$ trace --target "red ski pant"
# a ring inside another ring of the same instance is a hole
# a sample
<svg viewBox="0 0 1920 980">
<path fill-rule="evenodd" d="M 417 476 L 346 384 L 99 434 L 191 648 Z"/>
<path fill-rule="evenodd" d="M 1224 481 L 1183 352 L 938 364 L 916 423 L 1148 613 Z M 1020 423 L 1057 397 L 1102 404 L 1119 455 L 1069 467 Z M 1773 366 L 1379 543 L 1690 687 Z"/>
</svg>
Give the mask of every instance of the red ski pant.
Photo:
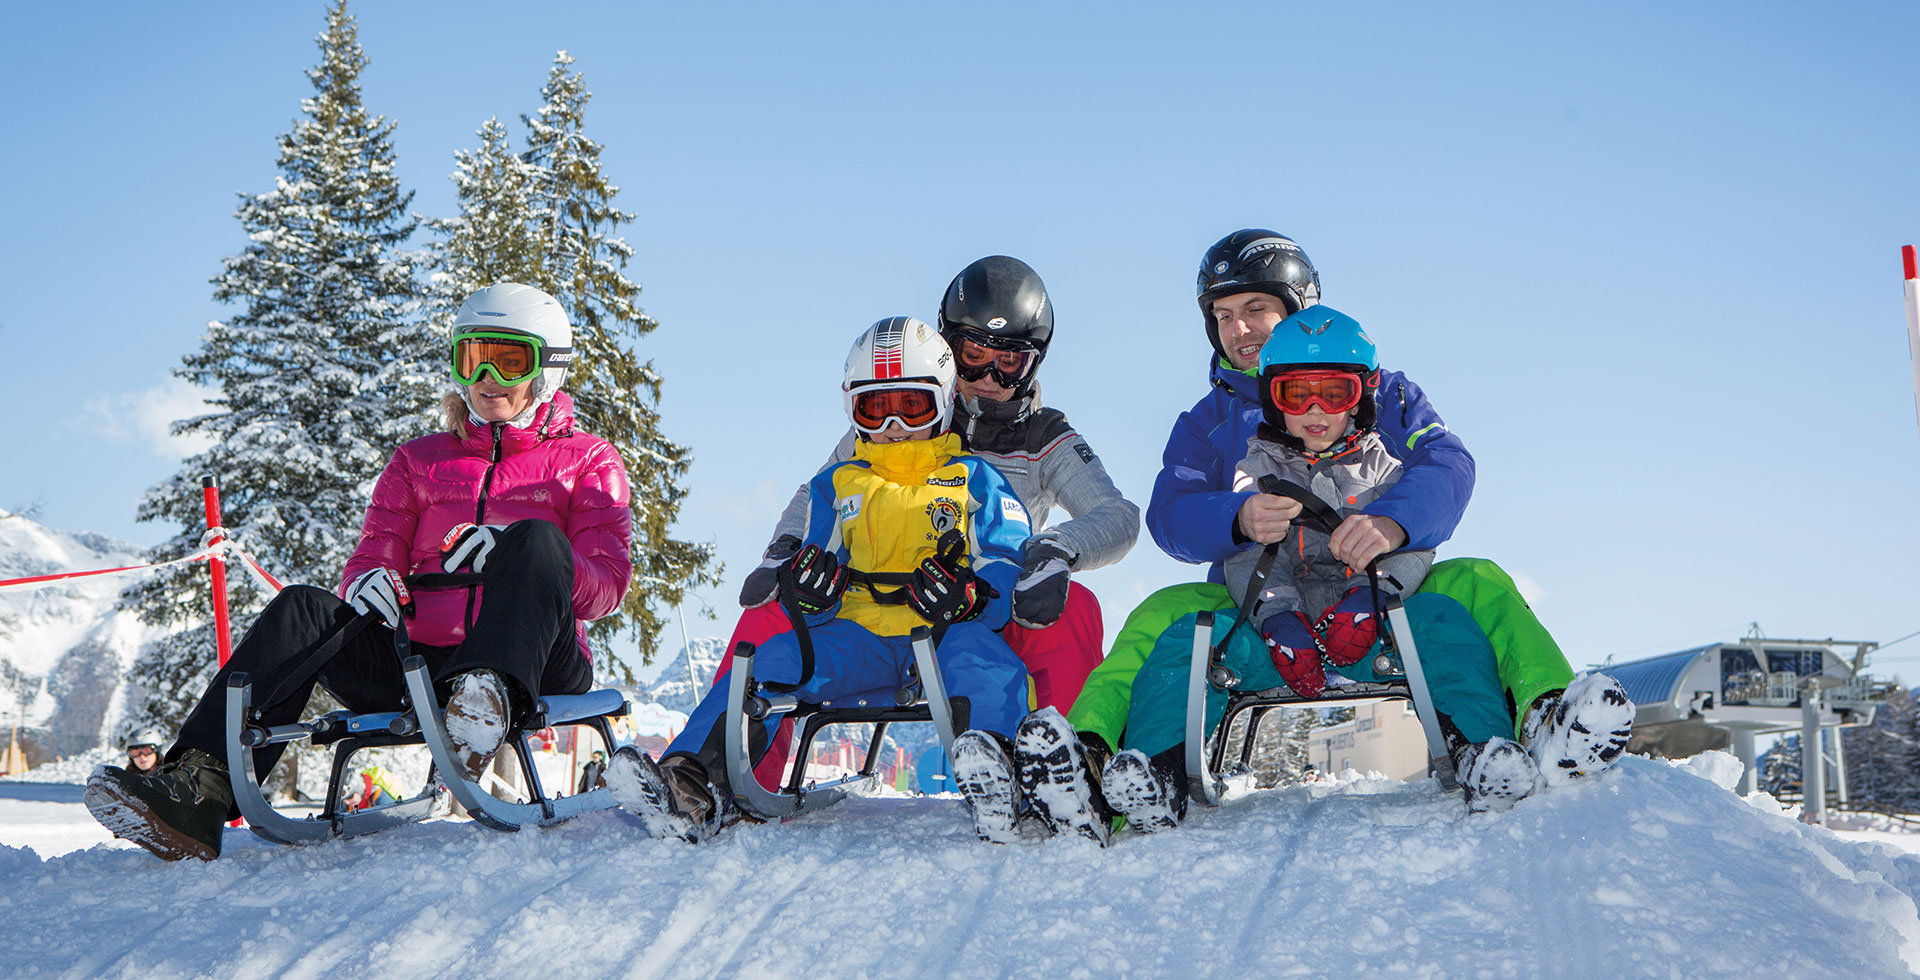
<svg viewBox="0 0 1920 980">
<path fill-rule="evenodd" d="M 1045 629 L 1031 629 L 1009 622 L 1001 636 L 1026 666 L 1032 682 L 1032 708 L 1051 706 L 1066 714 L 1093 669 L 1101 662 L 1104 645 L 1104 628 L 1099 602 L 1092 592 L 1076 582 L 1070 584 L 1069 596 L 1060 620 Z M 775 635 L 790 631 L 790 624 L 779 604 L 770 603 L 744 610 L 729 640 L 713 681 L 714 689 L 726 684 L 735 647 L 743 641 L 758 647 Z M 783 721 L 755 772 L 763 787 L 778 789 L 791 758 L 793 737 L 790 721 Z"/>
</svg>

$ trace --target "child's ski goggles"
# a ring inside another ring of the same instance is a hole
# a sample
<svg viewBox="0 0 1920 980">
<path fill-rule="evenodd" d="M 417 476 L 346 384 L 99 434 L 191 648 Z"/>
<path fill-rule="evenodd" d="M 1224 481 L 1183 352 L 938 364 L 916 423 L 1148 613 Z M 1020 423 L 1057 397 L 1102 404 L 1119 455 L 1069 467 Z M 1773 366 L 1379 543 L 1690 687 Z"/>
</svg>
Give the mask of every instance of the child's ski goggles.
<svg viewBox="0 0 1920 980">
<path fill-rule="evenodd" d="M 997 383 L 1003 388 L 1014 388 L 1030 374 L 1037 359 L 1035 350 L 1030 346 L 1000 346 L 977 334 L 960 334 L 956 352 L 956 372 L 962 380 L 976 381 L 991 371 Z"/>
<path fill-rule="evenodd" d="M 516 386 L 546 367 L 568 367 L 573 359 L 571 347 L 548 347 L 532 335 L 499 331 L 470 331 L 457 334 L 453 338 L 451 372 L 454 380 L 463 385 L 471 385 L 480 380 L 482 374 L 491 374 L 498 384 L 508 387 Z"/>
<path fill-rule="evenodd" d="M 879 433 L 896 421 L 908 431 L 918 431 L 936 423 L 940 416 L 939 389 L 935 385 L 910 383 L 904 387 L 896 383 L 887 387 L 858 388 L 852 392 L 852 420 L 857 429 L 870 435 Z"/>
<path fill-rule="evenodd" d="M 1291 415 L 1303 415 L 1316 405 L 1329 414 L 1344 413 L 1357 405 L 1368 387 L 1368 380 L 1356 373 L 1339 370 L 1294 370 L 1272 376 L 1269 382 L 1270 401 L 1282 412 Z"/>
</svg>

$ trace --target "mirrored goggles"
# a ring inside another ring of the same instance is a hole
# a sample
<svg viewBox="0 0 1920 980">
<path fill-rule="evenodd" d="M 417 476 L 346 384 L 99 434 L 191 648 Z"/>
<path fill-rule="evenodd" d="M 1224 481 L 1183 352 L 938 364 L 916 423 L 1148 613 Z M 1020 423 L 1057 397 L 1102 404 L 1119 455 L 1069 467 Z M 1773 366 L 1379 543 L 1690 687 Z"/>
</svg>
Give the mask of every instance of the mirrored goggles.
<svg viewBox="0 0 1920 980">
<path fill-rule="evenodd" d="M 1273 376 L 1269 383 L 1270 400 L 1281 412 L 1291 415 L 1303 415 L 1316 405 L 1329 414 L 1342 414 L 1358 404 L 1366 389 L 1366 381 L 1354 372 L 1335 370 L 1305 370 L 1289 372 Z"/>
<path fill-rule="evenodd" d="M 909 432 L 928 428 L 939 420 L 940 407 L 936 389 L 928 385 L 911 387 L 873 387 L 857 389 L 852 392 L 852 421 L 859 430 L 870 435 L 879 433 L 896 421 Z"/>
<path fill-rule="evenodd" d="M 1037 360 L 1037 353 L 1032 347 L 997 347 L 982 343 L 971 337 L 962 335 L 956 350 L 956 373 L 964 380 L 977 381 L 991 371 L 997 383 L 1003 388 L 1013 388 L 1030 375 Z"/>
<path fill-rule="evenodd" d="M 546 367 L 568 367 L 573 355 L 571 347 L 546 347 L 538 338 L 525 334 L 490 331 L 470 331 L 457 334 L 453 339 L 451 372 L 454 380 L 463 385 L 473 385 L 485 374 L 490 374 L 498 384 L 508 387 L 518 385 Z"/>
</svg>

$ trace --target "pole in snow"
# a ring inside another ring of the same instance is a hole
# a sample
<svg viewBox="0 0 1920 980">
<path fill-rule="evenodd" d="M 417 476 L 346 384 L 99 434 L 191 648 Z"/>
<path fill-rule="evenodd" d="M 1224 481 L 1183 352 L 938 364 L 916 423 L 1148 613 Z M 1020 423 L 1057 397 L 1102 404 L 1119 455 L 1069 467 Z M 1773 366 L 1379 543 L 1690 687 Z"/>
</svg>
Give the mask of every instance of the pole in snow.
<svg viewBox="0 0 1920 980">
<path fill-rule="evenodd" d="M 218 665 L 224 668 L 231 655 L 231 646 L 228 613 L 228 596 L 226 584 L 225 559 L 222 553 L 216 552 L 208 556 L 214 607 Z M 202 476 L 202 482 L 207 526 L 210 531 L 221 527 L 220 508 L 216 478 L 212 476 Z M 223 533 L 210 536 L 208 544 L 215 544 L 225 539 Z"/>
<path fill-rule="evenodd" d="M 1916 421 L 1920 424 L 1920 272 L 1916 266 L 1916 249 L 1912 244 L 1902 247 L 1905 282 L 1904 286 L 1907 324 L 1910 348 L 1910 361 L 1913 371 L 1916 406 Z"/>
</svg>

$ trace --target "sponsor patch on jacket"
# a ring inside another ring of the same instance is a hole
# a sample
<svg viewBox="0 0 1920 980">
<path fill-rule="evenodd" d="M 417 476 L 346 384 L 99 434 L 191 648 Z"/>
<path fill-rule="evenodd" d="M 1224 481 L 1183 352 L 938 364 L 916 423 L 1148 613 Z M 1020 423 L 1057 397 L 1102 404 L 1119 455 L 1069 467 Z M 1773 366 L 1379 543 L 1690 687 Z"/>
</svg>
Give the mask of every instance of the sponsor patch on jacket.
<svg viewBox="0 0 1920 980">
<path fill-rule="evenodd" d="M 852 519 L 860 513 L 863 501 L 863 494 L 855 494 L 842 498 L 835 504 L 840 520 L 844 522 Z"/>
<path fill-rule="evenodd" d="M 1022 504 L 1017 500 L 1009 496 L 1003 496 L 1000 501 L 1004 520 L 1030 526 L 1030 521 Z"/>
<path fill-rule="evenodd" d="M 927 485 L 947 487 L 956 487 L 965 485 L 967 481 L 966 475 L 958 475 L 951 477 L 944 478 L 928 476 Z"/>
<path fill-rule="evenodd" d="M 1095 462 L 1095 456 L 1089 447 L 1084 443 L 1074 443 L 1074 449 L 1085 464 L 1091 464 Z"/>
</svg>

